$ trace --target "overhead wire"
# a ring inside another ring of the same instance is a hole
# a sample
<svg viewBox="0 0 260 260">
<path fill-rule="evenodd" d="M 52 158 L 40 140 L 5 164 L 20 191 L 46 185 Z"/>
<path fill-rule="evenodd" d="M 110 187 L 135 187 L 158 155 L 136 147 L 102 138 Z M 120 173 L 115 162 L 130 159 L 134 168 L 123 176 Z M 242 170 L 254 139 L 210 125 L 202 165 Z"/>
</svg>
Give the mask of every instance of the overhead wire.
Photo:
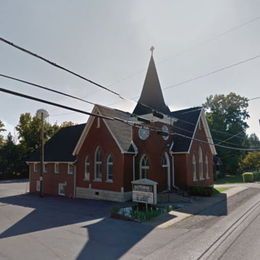
<svg viewBox="0 0 260 260">
<path fill-rule="evenodd" d="M 96 82 L 85 77 L 66 68 L 35 53 L 9 41 L 1 37 L 0 36 L 0 40 L 9 45 L 24 52 L 44 61 L 75 76 L 80 78 L 103 89 L 108 91 L 111 93 L 116 95 L 122 99 L 127 100 L 129 99 L 125 98 L 118 93 Z M 176 84 L 171 86 L 170 87 L 175 87 L 180 85 L 185 84 L 194 80 L 222 71 L 226 69 L 228 69 L 253 60 L 260 57 L 260 54 L 255 56 L 248 59 L 244 60 L 238 62 L 221 68 L 216 70 L 185 81 Z M 152 111 L 156 111 L 154 108 L 151 107 L 138 101 L 137 104 L 140 104 L 152 110 Z M 168 87 L 167 87 L 163 89 L 165 89 L 170 88 Z M 38 85 L 39 88 L 39 84 L 34 84 Z M 160 113 L 162 112 L 157 111 Z"/>
<path fill-rule="evenodd" d="M 2 92 L 13 95 L 43 103 L 50 105 L 59 107 L 65 109 L 84 114 L 91 116 L 102 118 L 108 120 L 112 120 L 119 121 L 134 127 L 141 128 L 144 127 L 133 123 L 132 125 L 130 121 L 129 121 L 115 117 L 110 117 L 93 113 L 88 112 L 70 107 L 60 104 L 49 101 L 35 97 L 27 95 L 17 92 L 2 88 L 0 88 L 0 92 Z M 199 142 L 206 143 L 210 145 L 217 146 L 227 149 L 247 151 L 260 151 L 260 148 L 241 148 L 227 146 L 219 144 L 217 144 L 196 138 L 190 137 L 189 136 L 177 133 L 172 133 L 170 132 L 166 134 L 173 135 L 175 135 L 192 140 L 198 141 Z M 151 131 L 160 132 L 162 132 L 161 129 L 153 127 L 148 127 Z"/>
</svg>

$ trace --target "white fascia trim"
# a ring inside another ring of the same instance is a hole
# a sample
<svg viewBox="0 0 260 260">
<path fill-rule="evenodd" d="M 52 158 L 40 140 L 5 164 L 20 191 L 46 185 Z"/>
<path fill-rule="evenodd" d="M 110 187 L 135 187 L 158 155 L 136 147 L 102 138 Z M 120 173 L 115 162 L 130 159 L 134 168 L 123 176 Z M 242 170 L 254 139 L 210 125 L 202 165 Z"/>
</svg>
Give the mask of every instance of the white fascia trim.
<svg viewBox="0 0 260 260">
<path fill-rule="evenodd" d="M 195 137 L 195 135 L 197 131 L 199 122 L 200 122 L 200 118 L 202 121 L 203 127 L 205 131 L 206 136 L 208 143 L 213 143 L 213 141 L 208 124 L 206 118 L 205 113 L 203 108 L 202 108 L 196 124 L 194 131 L 189 148 L 188 152 L 189 154 Z M 215 147 L 215 145 L 213 145 L 209 144 L 212 154 L 215 155 L 217 154 Z"/>
<path fill-rule="evenodd" d="M 132 139 L 131 144 L 134 148 L 135 152 L 134 153 L 136 156 L 138 153 L 138 149 L 134 142 L 133 141 Z"/>
<path fill-rule="evenodd" d="M 213 139 L 208 125 L 204 110 L 202 108 L 202 113 L 201 117 L 202 121 L 206 134 L 207 139 L 209 143 L 212 143 L 213 144 L 211 144 L 210 144 L 210 148 L 213 155 L 216 155 L 217 154 L 216 150 L 215 145 L 213 145 L 214 142 L 213 141 Z"/>
<path fill-rule="evenodd" d="M 93 123 L 95 118 L 94 116 L 90 116 L 88 119 L 88 120 L 84 129 L 78 141 L 72 154 L 74 156 L 78 154 L 89 131 Z M 97 107 L 95 106 L 92 111 L 92 113 L 97 113 Z"/>
<path fill-rule="evenodd" d="M 193 141 L 195 137 L 196 131 L 197 133 L 198 126 L 201 116 L 202 112 L 202 108 L 199 115 L 199 116 L 197 120 L 196 125 L 194 129 L 194 130 L 190 144 L 188 151 L 189 154 L 191 149 L 193 142 Z"/>
</svg>

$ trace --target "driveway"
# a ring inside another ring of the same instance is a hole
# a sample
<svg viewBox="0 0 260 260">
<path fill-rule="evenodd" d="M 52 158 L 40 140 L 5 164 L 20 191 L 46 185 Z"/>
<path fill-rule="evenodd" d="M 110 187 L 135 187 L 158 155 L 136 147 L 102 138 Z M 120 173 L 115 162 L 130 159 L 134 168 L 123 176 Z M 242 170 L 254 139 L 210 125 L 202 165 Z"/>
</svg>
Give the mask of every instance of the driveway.
<svg viewBox="0 0 260 260">
<path fill-rule="evenodd" d="M 109 218 L 111 208 L 120 204 L 116 203 L 91 200 L 69 199 L 61 197 L 47 197 L 41 198 L 36 195 L 24 194 L 27 182 L 0 182 L 0 259 L 95 259 L 159 259 L 196 259 L 235 221 L 251 204 L 260 199 L 259 192 L 259 186 L 245 190 L 227 200 L 221 200 L 192 216 L 168 228 L 159 228 L 152 225 L 116 220 Z"/>
</svg>

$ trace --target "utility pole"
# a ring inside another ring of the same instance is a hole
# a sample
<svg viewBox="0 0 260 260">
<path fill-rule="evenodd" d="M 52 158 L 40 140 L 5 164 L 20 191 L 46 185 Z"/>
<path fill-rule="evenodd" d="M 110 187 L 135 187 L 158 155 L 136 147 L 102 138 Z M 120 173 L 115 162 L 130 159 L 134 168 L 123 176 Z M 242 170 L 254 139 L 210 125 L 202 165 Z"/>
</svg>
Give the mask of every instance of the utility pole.
<svg viewBox="0 0 260 260">
<path fill-rule="evenodd" d="M 40 149 L 40 197 L 43 197 L 43 182 L 44 164 L 44 121 L 49 115 L 47 111 L 43 109 L 39 109 L 36 114 L 37 117 L 40 118 L 41 122 L 41 126 L 40 141 L 41 142 Z"/>
</svg>

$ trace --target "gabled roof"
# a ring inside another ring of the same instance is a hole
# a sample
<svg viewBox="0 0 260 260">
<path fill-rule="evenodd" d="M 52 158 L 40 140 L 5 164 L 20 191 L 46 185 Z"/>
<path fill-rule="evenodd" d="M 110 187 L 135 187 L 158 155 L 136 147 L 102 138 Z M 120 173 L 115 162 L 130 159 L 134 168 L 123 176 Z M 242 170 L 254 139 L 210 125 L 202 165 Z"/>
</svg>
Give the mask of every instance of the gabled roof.
<svg viewBox="0 0 260 260">
<path fill-rule="evenodd" d="M 72 155 L 72 153 L 86 124 L 81 124 L 79 125 L 78 125 L 62 128 L 45 144 L 44 155 L 44 161 L 49 162 L 74 162 L 76 157 Z M 40 156 L 39 151 L 36 151 L 29 157 L 27 161 L 30 162 L 35 162 L 40 161 Z"/>
<path fill-rule="evenodd" d="M 152 108 L 157 111 L 161 112 L 165 114 L 170 114 L 170 111 L 168 107 L 165 103 L 157 72 L 153 56 L 151 56 L 146 76 L 143 87 L 142 92 L 137 105 L 136 106 L 133 112 L 133 114 L 138 115 L 143 115 L 152 113 Z"/>
<path fill-rule="evenodd" d="M 187 153 L 190 151 L 191 145 L 197 129 L 199 120 L 201 119 L 201 123 L 205 131 L 206 137 L 208 139 L 204 140 L 209 143 L 210 148 L 213 155 L 217 154 L 210 131 L 206 118 L 204 111 L 202 107 L 195 107 L 172 112 L 172 116 L 179 120 L 174 124 L 173 128 L 173 132 L 183 135 L 183 136 L 174 135 L 173 139 L 174 143 L 171 151 L 174 153 Z"/>
<path fill-rule="evenodd" d="M 104 122 L 109 131 L 119 148 L 122 153 L 134 153 L 131 148 L 132 136 L 132 127 L 129 125 L 125 123 L 115 120 L 110 120 L 101 118 Z M 117 109 L 114 109 L 99 105 L 95 105 L 93 109 L 93 113 L 112 118 L 119 118 L 127 121 L 131 119 L 131 114 Z M 88 132 L 91 127 L 93 122 L 94 122 L 94 117 L 90 117 L 88 123 L 85 128 L 81 135 L 77 144 L 73 152 L 74 155 L 78 154 L 86 137 L 87 137 Z"/>
<path fill-rule="evenodd" d="M 132 126 L 129 125 L 120 121 L 103 119 L 106 125 L 115 139 L 121 149 L 122 152 L 129 152 L 132 140 Z M 107 116 L 108 117 L 119 118 L 125 120 L 131 120 L 131 114 L 117 109 L 108 108 L 108 107 L 98 105 L 97 108 L 101 115 Z"/>
<path fill-rule="evenodd" d="M 178 120 L 178 121 L 174 123 L 173 132 L 176 133 L 184 135 L 189 137 L 192 138 L 196 129 L 197 123 L 201 113 L 202 108 L 200 107 L 193 107 L 195 108 L 191 108 L 175 111 L 170 114 Z M 177 153 L 184 153 L 189 151 L 189 148 L 192 140 L 191 139 L 176 135 L 174 135 L 173 142 L 174 140 L 174 144 L 172 148 L 172 152 Z"/>
</svg>

